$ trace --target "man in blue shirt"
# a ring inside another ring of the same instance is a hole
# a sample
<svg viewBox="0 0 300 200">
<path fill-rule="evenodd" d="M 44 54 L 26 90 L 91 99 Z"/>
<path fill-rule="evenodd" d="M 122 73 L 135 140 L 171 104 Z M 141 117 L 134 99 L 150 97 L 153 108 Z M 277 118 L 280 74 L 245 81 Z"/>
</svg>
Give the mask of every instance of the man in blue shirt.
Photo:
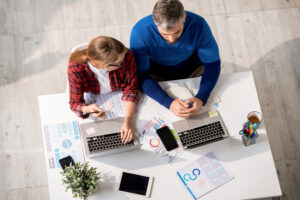
<svg viewBox="0 0 300 200">
<path fill-rule="evenodd" d="M 134 55 L 138 69 L 138 76 L 141 89 L 149 96 L 168 109 L 169 109 L 176 115 L 180 117 L 189 117 L 199 111 L 206 102 L 219 77 L 220 71 L 220 60 L 218 47 L 216 42 L 206 21 L 201 17 L 191 12 L 185 11 L 181 2 L 177 0 L 159 0 L 154 7 L 152 15 L 147 16 L 136 23 L 131 32 L 130 47 Z M 185 101 L 180 99 L 172 99 L 164 92 L 158 84 L 156 80 L 170 80 L 186 78 L 198 71 L 201 64 L 205 65 L 198 93 L 193 97 Z"/>
</svg>

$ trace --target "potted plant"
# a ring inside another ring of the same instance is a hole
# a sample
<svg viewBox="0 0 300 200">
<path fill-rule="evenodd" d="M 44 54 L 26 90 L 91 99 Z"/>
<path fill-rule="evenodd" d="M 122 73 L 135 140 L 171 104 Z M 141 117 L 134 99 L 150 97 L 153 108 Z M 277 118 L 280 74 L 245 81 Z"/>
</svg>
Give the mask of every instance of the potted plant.
<svg viewBox="0 0 300 200">
<path fill-rule="evenodd" d="M 86 200 L 91 193 L 97 186 L 100 182 L 100 173 L 97 173 L 96 168 L 90 167 L 88 163 L 88 162 L 82 164 L 78 162 L 74 165 L 70 164 L 70 166 L 66 166 L 64 170 L 60 173 L 63 177 L 62 179 L 62 183 L 66 186 L 66 190 L 67 192 L 70 188 L 71 189 L 74 199 L 78 197 L 82 199 Z"/>
</svg>

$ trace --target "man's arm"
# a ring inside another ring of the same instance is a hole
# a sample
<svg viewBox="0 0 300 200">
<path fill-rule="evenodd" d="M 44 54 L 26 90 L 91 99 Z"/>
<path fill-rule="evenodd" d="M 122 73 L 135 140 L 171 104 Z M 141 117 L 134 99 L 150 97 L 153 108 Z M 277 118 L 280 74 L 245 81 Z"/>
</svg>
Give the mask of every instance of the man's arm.
<svg viewBox="0 0 300 200">
<path fill-rule="evenodd" d="M 145 31 L 141 26 L 140 24 L 136 24 L 133 28 L 131 32 L 130 41 L 130 49 L 132 52 L 134 56 L 136 63 L 138 71 L 138 79 L 140 88 L 143 92 L 149 96 L 168 109 L 170 108 L 171 102 L 174 100 L 168 96 L 162 89 L 156 81 L 150 77 L 150 64 L 149 49 L 147 45 L 145 43 L 144 38 L 144 34 L 140 32 Z"/>
<path fill-rule="evenodd" d="M 173 112 L 176 116 L 181 117 L 185 117 L 185 114 L 181 114 L 181 112 L 186 110 L 189 108 L 189 104 L 180 99 L 175 99 L 175 100 L 169 97 L 161 88 L 157 82 L 150 77 L 149 73 L 146 72 L 142 73 L 138 73 L 140 74 L 139 79 L 140 85 L 143 91 L 149 96 L 168 109 Z"/>
<path fill-rule="evenodd" d="M 202 106 L 206 104 L 207 100 L 217 81 L 220 73 L 220 60 L 212 63 L 204 63 L 205 69 L 204 74 L 203 72 L 202 76 L 199 90 L 195 97 L 189 99 L 184 103 L 192 104 L 192 107 L 186 110 L 180 111 L 179 114 L 183 117 L 187 118 L 195 114 L 200 110 Z"/>
<path fill-rule="evenodd" d="M 205 69 L 200 82 L 199 90 L 195 97 L 193 97 L 187 100 L 186 103 L 192 103 L 192 107 L 186 110 L 179 112 L 183 117 L 189 117 L 196 113 L 200 110 L 202 106 L 206 104 L 210 94 L 214 87 L 217 81 L 220 74 L 221 65 L 220 61 L 219 52 L 218 46 L 208 25 L 206 21 L 202 18 L 202 23 L 201 31 L 199 31 L 199 35 L 197 36 L 198 40 L 198 55 L 200 59 L 204 65 Z"/>
<path fill-rule="evenodd" d="M 201 79 L 200 86 L 198 93 L 197 92 L 196 97 L 202 100 L 204 106 L 206 104 L 207 100 L 208 99 L 211 92 L 215 86 L 220 74 L 221 64 L 219 59 L 218 61 L 211 63 L 203 63 L 205 68 L 204 72 Z"/>
<path fill-rule="evenodd" d="M 149 72 L 150 71 L 146 71 L 144 72 L 139 72 L 138 74 L 139 84 L 142 91 L 156 101 L 168 109 L 170 108 L 170 106 L 174 99 L 170 98 L 162 89 L 160 86 L 154 79 L 150 77 Z"/>
<path fill-rule="evenodd" d="M 200 59 L 204 65 L 205 69 L 200 83 L 200 87 L 198 92 L 196 95 L 197 98 L 201 99 L 204 105 L 206 104 L 208 98 L 218 79 L 220 72 L 220 59 L 218 46 L 214 37 L 207 22 L 203 19 L 202 23 L 202 27 L 200 34 L 198 38 L 199 39 L 198 44 L 199 44 L 198 51 L 198 55 Z"/>
</svg>

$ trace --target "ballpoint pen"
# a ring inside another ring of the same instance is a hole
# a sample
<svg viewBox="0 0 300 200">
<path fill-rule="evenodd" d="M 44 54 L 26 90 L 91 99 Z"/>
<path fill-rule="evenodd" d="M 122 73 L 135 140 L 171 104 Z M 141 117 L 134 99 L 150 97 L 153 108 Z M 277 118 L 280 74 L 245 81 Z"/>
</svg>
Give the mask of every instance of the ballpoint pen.
<svg viewBox="0 0 300 200">
<path fill-rule="evenodd" d="M 90 112 L 86 113 L 87 115 L 97 113 L 104 112 L 105 113 L 107 111 L 92 111 L 94 112 Z"/>
<path fill-rule="evenodd" d="M 88 114 L 99 113 L 101 111 L 94 111 L 92 112 L 85 113 Z"/>
</svg>

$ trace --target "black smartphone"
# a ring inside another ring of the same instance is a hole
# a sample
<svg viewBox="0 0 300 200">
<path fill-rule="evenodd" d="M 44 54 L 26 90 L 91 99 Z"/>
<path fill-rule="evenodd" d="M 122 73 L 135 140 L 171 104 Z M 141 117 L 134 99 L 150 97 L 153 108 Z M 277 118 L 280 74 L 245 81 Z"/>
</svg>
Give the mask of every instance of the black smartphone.
<svg viewBox="0 0 300 200">
<path fill-rule="evenodd" d="M 169 128 L 167 127 L 169 126 L 165 126 L 161 128 L 156 130 L 157 133 L 165 147 L 167 151 L 170 151 L 178 147 L 178 144 Z"/>
<path fill-rule="evenodd" d="M 75 166 L 75 163 L 71 156 L 66 156 L 68 157 L 65 157 L 59 160 L 59 162 L 63 170 L 64 170 L 66 166 L 70 166 L 71 162 L 73 166 L 74 164 Z"/>
</svg>

